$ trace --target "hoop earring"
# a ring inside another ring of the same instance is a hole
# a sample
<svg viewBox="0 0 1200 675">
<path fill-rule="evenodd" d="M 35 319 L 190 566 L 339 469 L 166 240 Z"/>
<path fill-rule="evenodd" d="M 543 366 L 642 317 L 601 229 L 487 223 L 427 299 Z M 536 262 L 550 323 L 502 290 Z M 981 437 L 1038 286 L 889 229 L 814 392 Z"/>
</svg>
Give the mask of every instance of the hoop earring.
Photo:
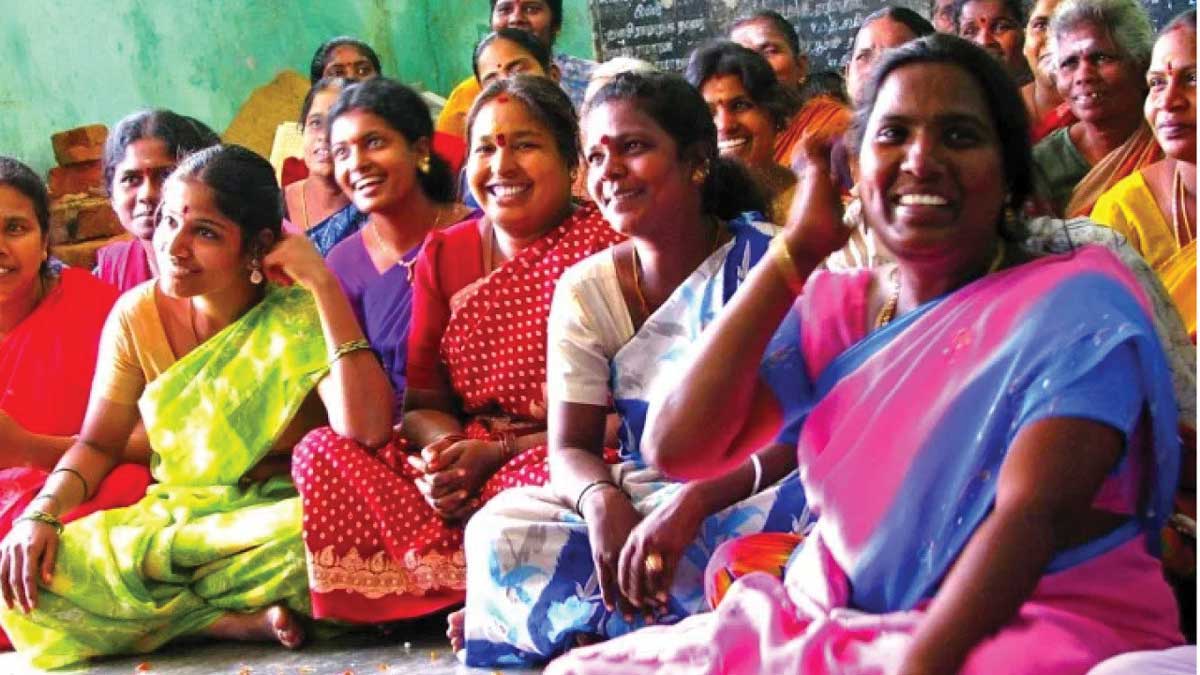
<svg viewBox="0 0 1200 675">
<path fill-rule="evenodd" d="M 261 269 L 261 262 L 257 259 L 253 259 L 250 264 L 251 270 L 249 277 L 250 282 L 255 285 L 263 283 L 264 278 Z"/>
</svg>

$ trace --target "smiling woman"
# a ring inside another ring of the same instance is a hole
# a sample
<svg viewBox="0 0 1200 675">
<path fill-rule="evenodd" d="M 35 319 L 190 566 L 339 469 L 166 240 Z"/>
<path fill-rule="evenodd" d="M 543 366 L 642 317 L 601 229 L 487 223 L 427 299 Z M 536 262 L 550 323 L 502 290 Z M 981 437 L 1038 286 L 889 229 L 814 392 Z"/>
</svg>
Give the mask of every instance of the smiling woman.
<svg viewBox="0 0 1200 675">
<path fill-rule="evenodd" d="M 340 93 L 351 81 L 340 78 L 322 78 L 311 87 L 302 105 L 299 122 L 303 139 L 303 158 L 309 176 L 289 184 L 284 189 L 286 217 L 309 237 L 322 255 L 327 255 L 334 246 L 363 227 L 367 217 L 353 205 L 335 179 L 329 145 L 328 113 Z"/>
<path fill-rule="evenodd" d="M 0 544 L 0 621 L 17 648 L 39 668 L 58 668 L 101 655 L 146 652 L 182 636 L 275 641 L 295 648 L 305 637 L 296 613 L 308 613 L 300 527 L 300 502 L 286 473 L 292 445 L 326 418 L 339 432 L 370 445 L 380 445 L 389 433 L 387 378 L 367 350 L 347 300 L 318 254 L 304 236 L 280 238 L 280 194 L 269 162 L 240 146 L 216 146 L 191 155 L 167 179 L 153 241 L 162 275 L 123 294 L 104 326 L 92 394 L 81 432 L 51 473 L 37 509 L 28 509 Z M 140 417 L 153 453 L 154 487 L 135 505 L 103 512 L 63 526 L 59 517 L 95 495 L 132 437 Z M 287 285 L 264 284 L 264 273 Z"/>
<path fill-rule="evenodd" d="M 398 418 L 404 394 L 408 331 L 410 322 L 412 269 L 426 234 L 456 222 L 468 213 L 468 208 L 454 202 L 453 178 L 445 161 L 431 150 L 432 127 L 428 107 L 415 91 L 388 78 L 376 78 L 344 88 L 325 116 L 333 177 L 342 192 L 350 198 L 355 209 L 366 216 L 366 224 L 332 248 L 327 257 L 328 264 L 341 283 L 373 348 L 380 352 L 394 388 L 394 415 Z"/>
<path fill-rule="evenodd" d="M 859 152 L 864 217 L 896 255 L 896 266 L 840 273 L 815 271 L 847 238 L 825 151 L 815 146 L 805 156 L 795 220 L 773 241 L 770 264 L 761 264 L 699 342 L 697 353 L 649 403 L 642 447 L 649 462 L 685 479 L 706 480 L 743 463 L 763 443 L 763 417 L 788 420 L 797 426 L 794 451 L 817 522 L 779 577 L 750 573 L 733 584 L 716 611 L 689 618 L 677 627 L 648 627 L 604 644 L 578 649 L 546 668 L 547 674 L 723 672 L 736 662 L 739 673 L 872 673 L 882 665 L 901 673 L 1082 673 L 1111 654 L 1180 644 L 1177 610 L 1152 551 L 1172 496 L 1179 466 L 1178 418 L 1164 354 L 1138 281 L 1109 251 L 1085 246 L 1064 255 L 1041 255 L 1018 244 L 1023 237 L 1005 215 L 1006 194 L 1019 204 L 1032 188 L 1028 128 L 1017 89 L 996 58 L 958 38 L 935 34 L 884 55 L 860 103 L 852 146 Z M 794 363 L 788 378 L 772 378 L 759 363 Z"/>
<path fill-rule="evenodd" d="M 1048 135 L 1034 147 L 1034 160 L 1038 171 L 1039 195 L 1048 201 L 1052 213 L 1070 217 L 1087 215 L 1101 194 L 1133 171 L 1163 157 L 1141 113 L 1146 90 L 1144 76 L 1152 45 L 1152 34 L 1146 10 L 1135 0 L 1066 0 L 1055 10 L 1050 27 L 1054 55 L 1055 81 L 1060 95 L 1069 105 L 1075 122 Z"/>
<path fill-rule="evenodd" d="M 4 536 L 31 503 L 38 509 L 53 506 L 51 495 L 37 496 L 55 463 L 80 431 L 95 368 L 101 328 L 118 294 L 113 288 L 81 270 L 67 268 L 56 274 L 47 266 L 48 198 L 40 179 L 29 168 L 7 157 L 0 157 L 0 536 Z M 101 509 L 130 504 L 141 498 L 150 479 L 145 465 L 148 455 L 144 437 L 127 446 L 122 464 L 99 486 L 95 497 L 62 517 L 64 523 Z M 0 630 L 0 648 L 12 647 Z"/>
<path fill-rule="evenodd" d="M 295 476 L 304 500 L 313 607 L 318 616 L 361 622 L 381 622 L 423 615 L 463 601 L 465 569 L 461 550 L 463 520 L 505 488 L 545 482 L 545 350 L 548 301 L 560 275 L 569 265 L 619 240 L 592 206 L 576 207 L 571 200 L 571 177 L 579 157 L 576 116 L 566 95 L 549 79 L 518 75 L 493 82 L 479 97 L 468 118 L 470 149 L 466 175 L 485 216 L 430 233 L 416 258 L 402 439 L 377 452 L 329 433 L 309 438 L 297 452 Z M 395 314 L 395 305 L 379 307 Z M 375 561 L 367 570 L 361 560 Z"/>
<path fill-rule="evenodd" d="M 612 228 L 630 238 L 571 267 L 558 282 L 549 319 L 546 371 L 549 459 L 553 474 L 549 485 L 505 492 L 484 507 L 467 525 L 468 595 L 463 614 L 450 617 L 453 648 L 465 647 L 468 666 L 536 665 L 584 640 L 604 639 L 650 621 L 672 622 L 703 608 L 702 567 L 717 544 L 736 535 L 764 530 L 789 531 L 802 522 L 803 495 L 794 476 L 776 484 L 791 468 L 787 444 L 773 446 L 724 477 L 684 485 L 645 465 L 640 449 L 649 393 L 675 374 L 704 328 L 729 300 L 765 249 L 774 227 L 741 214 L 761 208 L 754 186 L 739 163 L 717 155 L 717 131 L 704 100 L 684 79 L 673 75 L 624 73 L 600 87 L 585 107 L 583 133 L 589 192 Z M 611 406 L 620 417 L 621 462 L 610 467 L 604 450 Z"/>
<path fill-rule="evenodd" d="M 791 171 L 775 162 L 774 155 L 777 133 L 787 125 L 791 111 L 791 100 L 764 58 L 757 53 L 732 42 L 716 42 L 699 48 L 690 55 L 685 75 L 690 84 L 699 89 L 712 114 L 717 129 L 719 154 L 744 164 L 762 189 L 770 207 L 766 216 L 770 222 L 784 222 L 790 206 L 796 179 Z"/>
</svg>

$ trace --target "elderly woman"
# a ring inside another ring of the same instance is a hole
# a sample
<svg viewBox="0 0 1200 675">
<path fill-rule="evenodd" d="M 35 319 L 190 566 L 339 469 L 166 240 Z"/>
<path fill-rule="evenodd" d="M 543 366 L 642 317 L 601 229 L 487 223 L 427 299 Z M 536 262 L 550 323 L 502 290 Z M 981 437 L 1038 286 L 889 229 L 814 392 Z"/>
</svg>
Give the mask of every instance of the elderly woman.
<svg viewBox="0 0 1200 675">
<path fill-rule="evenodd" d="M 1035 144 L 1050 133 L 1072 122 L 1070 107 L 1061 97 L 1053 79 L 1054 67 L 1050 44 L 1050 20 L 1061 0 L 1037 0 L 1031 7 L 1025 29 L 1025 40 L 1023 52 L 1033 76 L 1033 80 L 1021 88 L 1021 93 L 1031 124 L 1031 140 Z"/>
<path fill-rule="evenodd" d="M 1156 270 L 1173 298 L 1194 341 L 1196 334 L 1196 151 L 1196 13 L 1191 9 L 1172 20 L 1161 32 L 1155 44 L 1146 80 L 1149 90 L 1145 105 L 1145 117 L 1166 157 L 1131 174 L 1101 196 L 1091 214 L 1092 219 L 1122 233 Z"/>
<path fill-rule="evenodd" d="M 786 19 L 774 11 L 764 10 L 739 19 L 732 24 L 729 35 L 731 40 L 762 55 L 770 65 L 778 81 L 800 104 L 795 106 L 787 123 L 776 136 L 773 157 L 777 164 L 789 167 L 794 147 L 806 133 L 836 134 L 844 131 L 849 122 L 849 112 L 844 105 L 832 96 L 822 95 L 806 100 L 801 99 L 801 88 L 808 74 L 807 57 L 801 47 L 796 31 Z"/>
<path fill-rule="evenodd" d="M 958 0 L 954 6 L 956 31 L 959 36 L 977 44 L 998 59 L 1012 78 L 1020 84 L 1028 77 L 1027 65 L 1022 50 L 1024 43 L 1024 14 L 1020 0 Z"/>
<path fill-rule="evenodd" d="M 1050 27 L 1054 60 L 1054 77 L 1059 91 L 1077 121 L 1048 135 L 1034 147 L 1033 154 L 1037 175 L 1037 191 L 1051 213 L 1071 217 L 1089 214 L 1099 196 L 1133 171 L 1160 159 L 1162 154 L 1141 112 L 1146 90 L 1144 75 L 1152 48 L 1152 32 L 1146 11 L 1137 0 L 1066 0 L 1055 10 Z"/>
<path fill-rule="evenodd" d="M 137 111 L 123 118 L 107 138 L 102 163 L 105 182 L 113 210 L 122 226 L 133 238 L 106 245 L 97 251 L 96 276 L 125 291 L 157 275 L 151 241 L 163 182 L 181 159 L 191 153 L 219 142 L 217 135 L 200 122 L 167 110 L 158 109 Z"/>
<path fill-rule="evenodd" d="M 787 126 L 790 109 L 789 96 L 777 80 L 766 60 L 757 53 L 732 42 L 715 42 L 701 47 L 691 53 L 685 73 L 687 81 L 700 91 L 711 112 L 717 129 L 719 154 L 739 162 L 747 168 L 762 190 L 769 204 L 767 216 L 770 222 L 784 222 L 792 200 L 795 178 L 791 171 L 773 161 L 776 135 Z"/>
<path fill-rule="evenodd" d="M 54 466 L 81 429 L 95 367 L 101 328 L 119 292 L 81 270 L 65 268 L 56 273 L 48 264 L 49 203 L 45 187 L 34 172 L 12 158 L 0 157 L 0 252 L 0 262 L 6 269 L 4 287 L 0 291 L 0 440 L 0 537 L 4 536 L 31 503 L 44 507 L 55 501 L 53 495 L 40 492 Z M 148 451 L 143 433 L 121 453 L 124 462 L 97 489 L 94 498 L 62 516 L 65 523 L 100 509 L 127 505 L 141 498 L 149 482 Z M 12 647 L 0 630 L 0 649 Z"/>
<path fill-rule="evenodd" d="M 305 433 L 324 422 L 370 446 L 380 446 L 388 436 L 389 383 L 373 355 L 335 278 L 305 237 L 280 238 L 281 197 L 269 162 L 240 146 L 216 146 L 191 155 L 166 180 L 153 240 L 161 274 L 122 296 L 104 326 L 93 389 L 80 435 L 57 463 L 43 491 L 47 498 L 25 512 L 0 544 L 0 622 L 18 649 L 38 668 L 59 668 L 101 655 L 148 652 L 176 638 L 201 635 L 230 639 L 278 641 L 293 648 L 304 639 L 299 616 L 308 612 L 299 497 L 286 473 L 292 447 Z M 60 516 L 91 497 L 116 464 L 141 419 L 154 452 L 150 466 L 157 481 L 135 505 L 100 512 L 63 526 Z M 287 282 L 286 286 L 264 283 L 266 275 Z"/>
<path fill-rule="evenodd" d="M 886 667 L 904 673 L 1081 673 L 1111 654 L 1180 644 L 1177 609 L 1152 553 L 1178 472 L 1177 416 L 1163 352 L 1148 315 L 1149 303 L 1123 264 L 1103 248 L 1083 247 L 1063 255 L 1035 256 L 1017 244 L 1020 228 L 1004 216 L 1008 197 L 1019 203 L 1032 188 L 1028 129 L 1017 89 L 995 59 L 959 39 L 938 34 L 891 52 L 880 64 L 856 119 L 862 198 L 867 219 L 898 260 L 895 266 L 846 274 L 813 271 L 846 237 L 820 148 L 809 151 L 797 198 L 804 214 L 775 239 L 770 254 L 699 344 L 699 353 L 650 406 L 644 449 L 653 463 L 680 477 L 705 478 L 737 465 L 761 443 L 763 417 L 801 420 L 797 452 L 802 482 L 818 521 L 803 546 L 788 562 L 785 584 L 763 573 L 740 578 L 715 612 L 574 651 L 546 673 L 656 672 L 674 668 L 690 672 L 805 673 L 875 672 Z M 774 383 L 756 369 L 763 357 L 794 363 L 794 378 Z"/>
<path fill-rule="evenodd" d="M 547 372 L 550 485 L 507 491 L 480 511 L 468 524 L 466 622 L 450 625 L 454 649 L 465 646 L 469 666 L 538 664 L 583 640 L 604 639 L 650 621 L 671 622 L 704 608 L 701 573 L 712 548 L 731 537 L 751 532 L 801 530 L 803 497 L 793 476 L 776 485 L 792 468 L 788 443 L 771 444 L 725 476 L 685 485 L 668 479 L 643 462 L 640 445 L 650 391 L 674 376 L 689 347 L 734 293 L 776 228 L 738 215 L 747 210 L 761 210 L 751 181 L 739 164 L 717 155 L 717 132 L 703 99 L 679 76 L 621 74 L 600 88 L 585 108 L 583 135 L 589 190 L 612 227 L 630 239 L 571 268 L 556 286 L 550 320 Z M 620 415 L 621 463 L 609 467 L 602 458 L 607 414 L 612 404 Z"/>
</svg>

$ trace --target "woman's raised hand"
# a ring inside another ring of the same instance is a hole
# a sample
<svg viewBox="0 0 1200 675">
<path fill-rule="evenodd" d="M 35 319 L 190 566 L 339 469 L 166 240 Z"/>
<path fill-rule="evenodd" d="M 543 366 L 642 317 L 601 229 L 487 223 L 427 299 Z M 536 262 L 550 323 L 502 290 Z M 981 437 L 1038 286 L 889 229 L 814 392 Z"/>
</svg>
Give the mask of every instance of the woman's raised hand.
<svg viewBox="0 0 1200 675">
<path fill-rule="evenodd" d="M 851 232 L 843 223 L 843 209 L 839 191 L 833 179 L 830 158 L 830 152 L 834 138 L 828 131 L 806 133 L 796 147 L 791 158 L 793 171 L 797 177 L 798 182 L 784 231 L 780 236 L 784 237 L 794 258 L 802 256 L 818 262 L 842 248 L 848 240 Z"/>
<path fill-rule="evenodd" d="M 19 608 L 27 613 L 36 608 L 39 576 L 43 584 L 49 584 L 51 580 L 59 542 L 59 536 L 54 527 L 48 523 L 20 518 L 0 543 L 0 595 L 8 609 Z"/>
<path fill-rule="evenodd" d="M 284 285 L 298 284 L 312 292 L 322 283 L 330 280 L 333 276 L 325 261 L 310 240 L 305 235 L 285 233 L 268 254 L 263 257 L 262 264 L 265 275 L 274 282 Z"/>
</svg>

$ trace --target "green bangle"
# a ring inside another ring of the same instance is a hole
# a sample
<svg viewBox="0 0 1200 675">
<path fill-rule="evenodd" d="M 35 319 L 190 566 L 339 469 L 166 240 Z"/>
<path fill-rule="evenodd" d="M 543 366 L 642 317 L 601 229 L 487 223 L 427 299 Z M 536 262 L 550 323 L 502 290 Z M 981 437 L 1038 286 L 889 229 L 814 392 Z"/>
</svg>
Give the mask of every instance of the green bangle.
<svg viewBox="0 0 1200 675">
<path fill-rule="evenodd" d="M 353 352 L 363 350 L 371 350 L 371 344 L 365 339 L 356 339 L 342 343 L 336 347 L 330 356 L 329 361 L 330 367 L 338 360 L 344 356 Z"/>
<path fill-rule="evenodd" d="M 60 535 L 63 530 L 63 524 L 58 518 L 53 515 L 43 511 L 33 509 L 24 513 L 21 517 L 17 518 L 15 522 L 28 521 L 33 521 L 51 525 Z"/>
</svg>

